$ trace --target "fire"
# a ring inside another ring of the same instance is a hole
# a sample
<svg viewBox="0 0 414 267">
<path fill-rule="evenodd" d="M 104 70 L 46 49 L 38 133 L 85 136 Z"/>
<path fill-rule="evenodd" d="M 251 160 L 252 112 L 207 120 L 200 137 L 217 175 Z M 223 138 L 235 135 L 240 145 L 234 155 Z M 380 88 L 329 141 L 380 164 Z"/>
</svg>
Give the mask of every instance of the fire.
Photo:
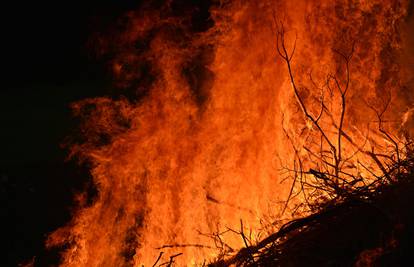
<svg viewBox="0 0 414 267">
<path fill-rule="evenodd" d="M 284 180 L 279 170 L 296 156 L 286 136 L 286 132 L 297 147 L 306 141 L 301 132 L 305 128 L 312 132 L 312 123 L 307 126 L 294 97 L 285 64 L 276 53 L 275 15 L 285 23 L 287 45 L 291 48 L 296 37 L 296 48 L 292 65 L 301 87 L 301 95 L 313 113 L 317 110 L 320 92 L 305 78 L 311 72 L 316 83 L 321 83 L 329 73 L 344 73 L 343 63 L 333 50 L 348 51 L 355 40 L 355 49 L 350 66 L 351 78 L 344 124 L 359 146 L 368 134 L 378 127 L 371 105 L 381 109 L 390 98 L 385 118 L 388 132 L 398 135 L 400 118 L 412 103 L 403 97 L 407 80 L 398 63 L 402 42 L 399 24 L 407 14 L 408 1 L 344 1 L 230 1 L 212 6 L 210 12 L 214 25 L 202 31 L 191 29 L 188 16 L 175 17 L 169 1 L 161 10 L 144 10 L 128 13 L 125 29 L 109 40 L 101 41 L 100 52 L 114 54 L 111 65 L 119 87 L 133 88 L 139 97 L 135 99 L 104 97 L 84 100 L 73 105 L 75 114 L 84 117 L 82 128 L 85 141 L 72 146 L 72 152 L 91 163 L 91 172 L 98 194 L 91 205 L 84 203 L 84 195 L 79 196 L 79 207 L 74 213 L 71 223 L 51 234 L 47 242 L 48 247 L 67 245 L 62 254 L 62 266 L 152 266 L 160 255 L 159 264 L 173 257 L 178 266 L 201 264 L 218 256 L 218 245 L 211 237 L 213 233 L 222 233 L 223 243 L 234 249 L 244 246 L 243 238 L 227 229 L 240 230 L 257 240 L 276 227 L 274 222 L 289 218 L 290 214 L 282 211 L 292 183 Z M 385 148 L 383 136 L 369 135 L 369 141 Z M 340 102 L 327 102 L 339 117 Z M 344 155 L 356 150 L 344 141 Z M 360 155 L 358 161 L 364 161 L 366 156 Z"/>
</svg>

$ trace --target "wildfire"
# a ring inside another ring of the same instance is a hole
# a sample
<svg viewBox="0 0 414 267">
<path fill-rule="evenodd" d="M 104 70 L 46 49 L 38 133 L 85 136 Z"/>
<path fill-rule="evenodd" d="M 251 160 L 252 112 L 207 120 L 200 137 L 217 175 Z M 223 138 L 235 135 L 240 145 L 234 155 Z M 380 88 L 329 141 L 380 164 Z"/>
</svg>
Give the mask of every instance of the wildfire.
<svg viewBox="0 0 414 267">
<path fill-rule="evenodd" d="M 344 0 L 330 1 L 252 1 L 225 1 L 213 5 L 210 9 L 212 24 L 202 30 L 192 27 L 191 12 L 176 16 L 171 0 L 160 9 L 147 8 L 127 14 L 124 30 L 105 40 L 100 39 L 99 53 L 114 55 L 110 62 L 119 87 L 136 92 L 136 97 L 113 99 L 106 97 L 89 99 L 73 104 L 75 114 L 84 118 L 81 129 L 86 141 L 73 145 L 72 152 L 91 163 L 91 173 L 98 193 L 92 204 L 82 203 L 87 194 L 79 196 L 80 203 L 70 224 L 51 234 L 47 242 L 48 247 L 67 245 L 62 254 L 62 266 L 150 266 L 172 260 L 180 266 L 201 264 L 246 245 L 240 234 L 249 235 L 249 240 L 259 240 L 279 226 L 278 222 L 309 211 L 302 209 L 292 215 L 293 207 L 304 200 L 302 195 L 292 200 L 292 206 L 285 208 L 285 203 L 297 190 L 281 171 L 286 170 L 300 156 L 308 156 L 305 148 L 317 146 L 314 123 L 305 120 L 296 99 L 285 63 L 278 55 L 278 28 L 283 21 L 285 43 L 290 53 L 296 42 L 295 53 L 291 62 L 300 98 L 313 116 L 317 116 L 322 102 L 331 113 L 320 120 L 329 139 L 338 135 L 338 130 L 332 122 L 341 116 L 342 106 L 339 91 L 329 88 L 336 86 L 334 76 L 340 84 L 346 84 L 346 72 L 350 74 L 342 127 L 354 144 L 343 136 L 340 157 L 344 158 L 359 150 L 389 151 L 390 142 L 378 132 L 378 114 L 384 110 L 381 119 L 383 129 L 392 136 L 402 136 L 401 117 L 413 102 L 405 94 L 408 77 L 398 64 L 403 42 L 399 25 L 407 15 L 408 1 L 389 0 L 385 1 Z M 360 153 L 349 161 L 349 168 L 363 178 L 382 171 L 367 154 Z M 340 53 L 348 55 L 352 51 L 348 68 Z"/>
</svg>

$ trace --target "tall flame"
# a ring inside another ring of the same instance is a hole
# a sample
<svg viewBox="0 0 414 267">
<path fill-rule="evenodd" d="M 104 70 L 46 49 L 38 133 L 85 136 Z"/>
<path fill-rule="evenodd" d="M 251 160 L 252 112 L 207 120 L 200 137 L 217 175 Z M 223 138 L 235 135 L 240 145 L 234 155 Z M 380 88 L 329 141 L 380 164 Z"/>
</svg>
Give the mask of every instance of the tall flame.
<svg viewBox="0 0 414 267">
<path fill-rule="evenodd" d="M 316 81 L 321 81 L 328 72 L 340 70 L 342 64 L 331 49 L 348 50 L 352 39 L 356 44 L 351 67 L 352 77 L 346 120 L 347 127 L 363 136 L 376 118 L 366 103 L 380 106 L 390 94 L 391 101 L 387 119 L 392 120 L 390 131 L 397 134 L 401 116 L 413 102 L 406 95 L 408 77 L 398 63 L 402 42 L 399 25 L 407 14 L 408 1 L 324 0 L 300 1 L 251 1 L 226 1 L 211 7 L 210 13 L 214 24 L 201 30 L 190 29 L 189 16 L 174 17 L 170 1 L 157 11 L 147 9 L 129 13 L 123 31 L 100 44 L 101 53 L 111 52 L 116 55 L 111 62 L 115 77 L 121 87 L 133 88 L 137 99 L 120 98 L 116 100 L 104 97 L 84 100 L 73 105 L 75 113 L 85 118 L 82 126 L 85 142 L 73 146 L 73 151 L 91 163 L 91 173 L 98 193 L 92 204 L 80 203 L 70 223 L 50 235 L 47 243 L 49 247 L 67 244 L 62 256 L 62 266 L 152 266 L 162 250 L 162 261 L 168 261 L 169 256 L 184 253 L 174 259 L 180 265 L 190 265 L 213 259 L 217 254 L 216 245 L 208 235 L 230 229 L 239 229 L 242 220 L 244 229 L 258 239 L 265 234 L 266 226 L 284 218 L 281 211 L 292 184 L 282 181 L 280 161 L 287 162 L 293 158 L 292 149 L 282 130 L 286 128 L 290 134 L 297 136 L 305 124 L 295 101 L 284 63 L 277 55 L 274 17 L 281 18 L 289 30 L 287 37 L 290 46 L 297 35 L 297 45 L 293 64 L 296 77 L 305 77 L 311 70 Z M 230 232 L 223 235 L 224 242 L 234 249 L 243 247 L 243 240 Z M 302 91 L 304 99 L 310 102 L 319 91 Z"/>
</svg>

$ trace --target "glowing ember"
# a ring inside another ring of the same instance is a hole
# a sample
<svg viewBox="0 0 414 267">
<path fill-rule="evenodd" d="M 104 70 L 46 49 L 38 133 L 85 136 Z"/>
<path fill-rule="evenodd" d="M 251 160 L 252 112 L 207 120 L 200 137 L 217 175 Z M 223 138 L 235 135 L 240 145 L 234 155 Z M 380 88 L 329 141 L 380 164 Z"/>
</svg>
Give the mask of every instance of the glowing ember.
<svg viewBox="0 0 414 267">
<path fill-rule="evenodd" d="M 254 239 L 261 239 L 278 225 L 273 222 L 289 218 L 291 213 L 282 213 L 292 185 L 290 180 L 284 181 L 279 171 L 296 157 L 289 140 L 299 147 L 310 140 L 313 125 L 306 122 L 294 96 L 285 64 L 277 53 L 275 17 L 283 21 L 286 31 L 286 43 L 290 50 L 297 35 L 295 55 L 292 64 L 301 95 L 313 114 L 318 110 L 322 84 L 329 73 L 338 73 L 343 83 L 344 63 L 335 51 L 350 51 L 355 43 L 349 70 L 351 74 L 344 127 L 359 148 L 366 142 L 387 150 L 384 138 L 378 135 L 377 117 L 371 106 L 381 109 L 388 103 L 389 107 L 383 118 L 388 132 L 398 135 L 401 115 L 412 102 L 404 97 L 406 78 L 397 63 L 402 43 L 398 25 L 406 14 L 407 1 L 388 0 L 384 1 L 233 1 L 212 7 L 210 12 L 215 25 L 202 32 L 191 30 L 188 17 L 174 17 L 168 4 L 158 10 L 143 10 L 128 14 L 126 29 L 102 44 L 102 53 L 112 53 L 116 55 L 112 62 L 114 75 L 121 87 L 133 88 L 141 98 L 136 100 L 100 98 L 86 100 L 73 105 L 76 114 L 84 117 L 83 131 L 87 141 L 73 146 L 73 152 L 92 163 L 91 172 L 99 194 L 90 206 L 81 202 L 70 224 L 51 234 L 47 243 L 49 247 L 68 244 L 62 256 L 63 266 L 152 266 L 162 251 L 161 263 L 180 253 L 174 260 L 179 265 L 202 263 L 218 256 L 220 244 L 237 249 L 244 246 L 242 238 L 226 229 L 240 229 L 242 220 L 243 231 Z M 332 94 L 326 103 L 336 119 L 341 114 L 341 104 L 336 93 Z M 331 137 L 337 132 L 325 116 L 322 121 Z M 343 141 L 344 157 L 356 149 L 348 143 Z M 211 235 L 222 232 L 223 244 L 214 243 Z M 354 161 L 369 161 L 368 155 L 360 154 Z M 310 72 L 317 86 L 307 77 Z M 373 172 L 380 171 L 371 164 Z"/>
</svg>

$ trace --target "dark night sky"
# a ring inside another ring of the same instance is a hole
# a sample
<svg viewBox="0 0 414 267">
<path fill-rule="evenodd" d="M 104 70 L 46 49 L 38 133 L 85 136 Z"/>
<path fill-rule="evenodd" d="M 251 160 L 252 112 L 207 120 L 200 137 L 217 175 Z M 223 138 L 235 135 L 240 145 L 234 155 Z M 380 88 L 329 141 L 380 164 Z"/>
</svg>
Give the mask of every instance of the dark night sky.
<svg viewBox="0 0 414 267">
<path fill-rule="evenodd" d="M 90 0 L 86 1 L 28 1 L 24 3 L 17 1 L 12 5 L 2 9 L 2 51 L 3 79 L 0 98 L 1 142 L 1 161 L 8 163 L 32 162 L 34 160 L 54 160 L 62 154 L 53 143 L 58 142 L 66 132 L 67 124 L 61 122 L 67 118 L 68 110 L 67 106 L 69 102 L 89 96 L 99 95 L 106 85 L 104 74 L 98 63 L 88 56 L 89 52 L 85 47 L 85 42 L 93 29 L 98 24 L 110 23 L 127 9 L 133 7 L 132 1 L 105 1 Z"/>
<path fill-rule="evenodd" d="M 69 1 L 12 1 L 1 8 L 1 44 L 2 84 L 0 94 L 0 181 L 1 220 L 8 226 L 2 228 L 1 233 L 5 256 L 0 257 L 0 266 L 16 266 L 17 263 L 36 255 L 40 266 L 49 265 L 51 255 L 43 254 L 42 245 L 45 234 L 59 226 L 69 219 L 69 209 L 73 192 L 84 187 L 88 177 L 84 170 L 74 167 L 74 163 L 64 163 L 66 152 L 59 145 L 76 124 L 71 117 L 68 103 L 88 97 L 103 95 L 111 86 L 110 79 L 104 70 L 103 64 L 90 56 L 85 44 L 92 32 L 101 29 L 112 23 L 124 12 L 137 6 L 140 1 L 124 0 L 73 0 Z"/>
</svg>

